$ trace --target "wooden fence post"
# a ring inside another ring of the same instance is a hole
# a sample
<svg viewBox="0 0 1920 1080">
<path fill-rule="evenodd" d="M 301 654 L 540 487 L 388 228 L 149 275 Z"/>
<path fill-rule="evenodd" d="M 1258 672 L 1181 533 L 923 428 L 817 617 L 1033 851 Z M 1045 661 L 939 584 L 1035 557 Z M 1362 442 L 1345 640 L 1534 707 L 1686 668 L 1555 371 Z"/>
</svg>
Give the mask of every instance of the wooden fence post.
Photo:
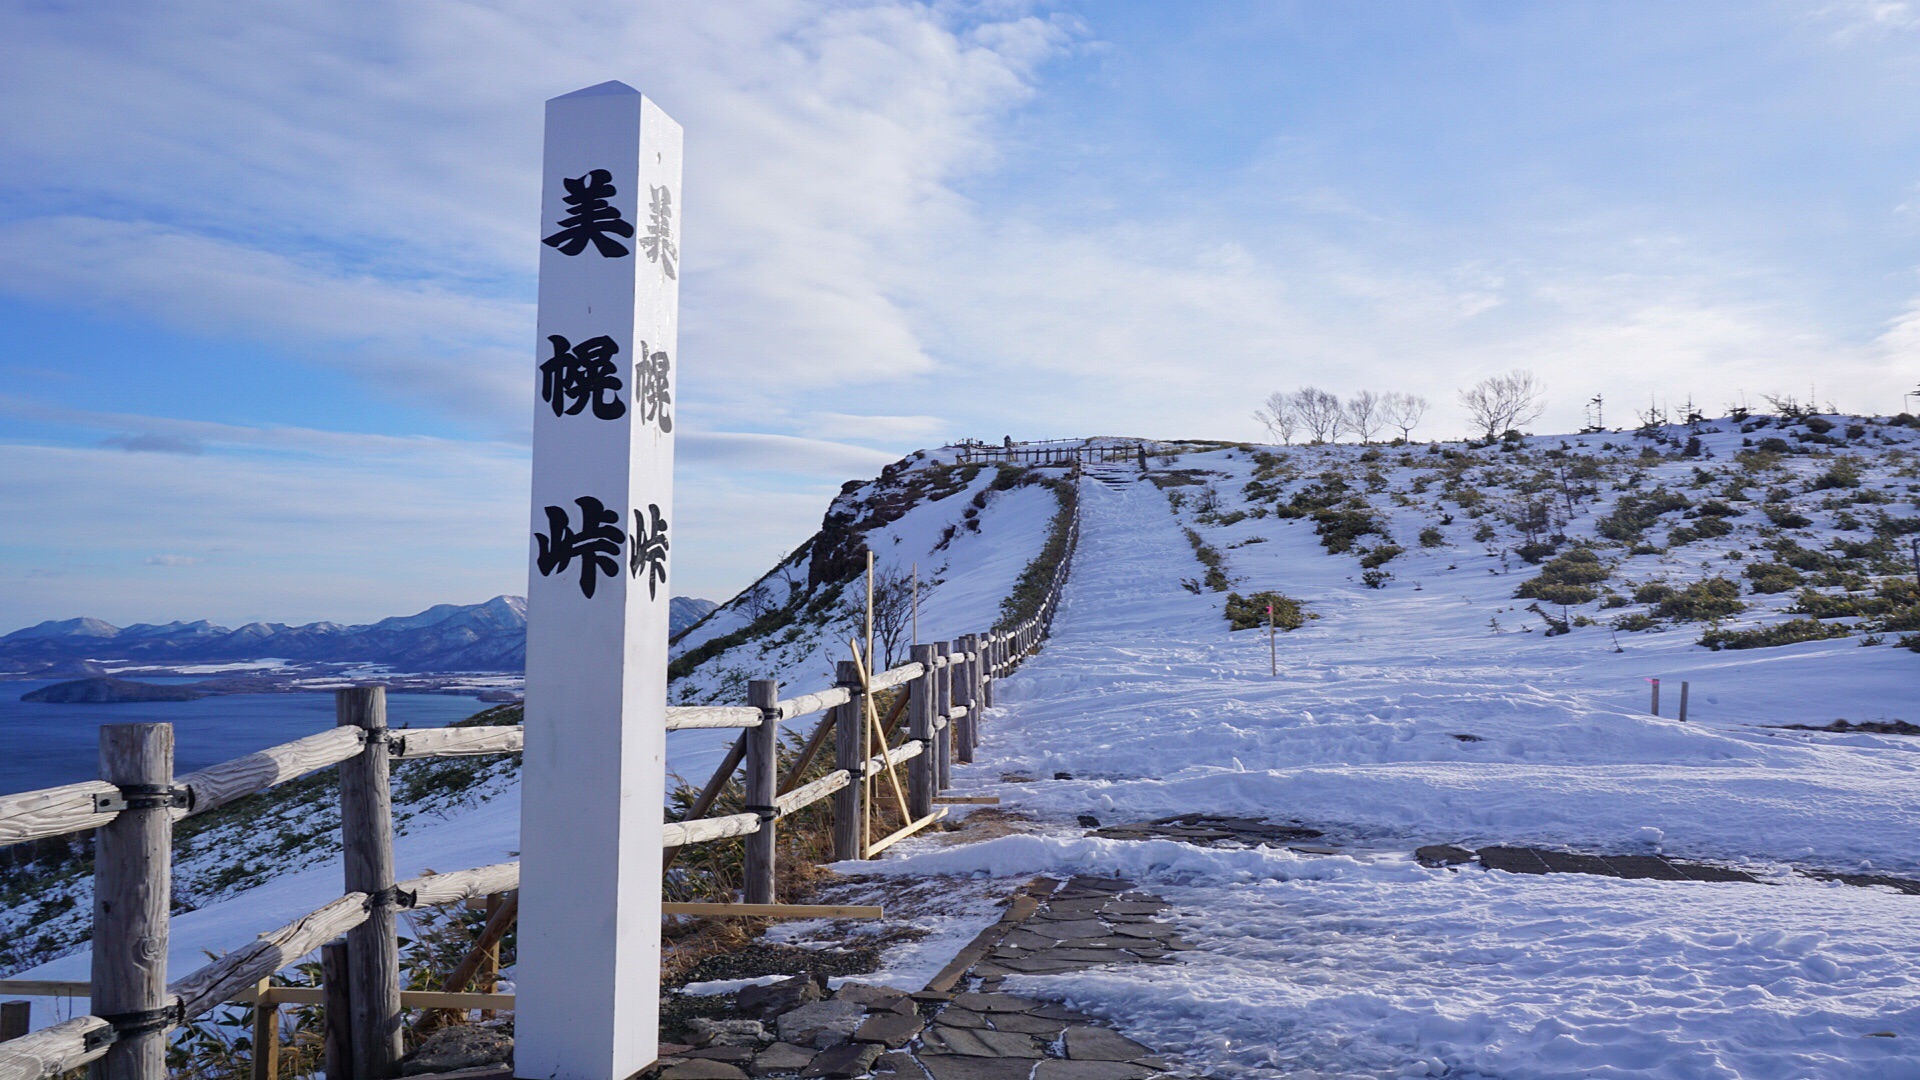
<svg viewBox="0 0 1920 1080">
<path fill-rule="evenodd" d="M 955 759 L 962 763 L 971 763 L 973 759 L 975 714 L 978 708 L 971 676 L 972 662 L 963 658 L 970 651 L 971 635 L 963 635 L 954 641 L 954 656 L 960 657 L 953 666 L 952 691 L 952 702 L 955 709 L 965 706 L 967 714 L 954 721 L 953 751 Z"/>
<path fill-rule="evenodd" d="M 909 820 L 918 820 L 932 812 L 936 778 L 934 725 L 933 720 L 934 649 L 932 645 L 916 644 L 911 647 L 910 661 L 924 665 L 924 674 L 907 684 L 909 737 L 920 741 L 924 750 L 909 763 Z"/>
<path fill-rule="evenodd" d="M 28 1033 L 31 1025 L 31 1002 L 27 1000 L 13 1000 L 0 1003 L 0 1042 L 22 1037 Z"/>
<path fill-rule="evenodd" d="M 249 1080 L 278 1080 L 278 1068 L 280 1052 L 280 1017 L 278 1005 L 270 1000 L 268 994 L 271 978 L 260 980 L 256 988 L 257 996 L 253 1007 L 251 1047 L 252 1059 Z"/>
<path fill-rule="evenodd" d="M 951 785 L 951 767 L 953 724 L 950 714 L 952 710 L 952 678 L 954 665 L 949 661 L 937 669 L 935 683 L 935 792 L 946 791 Z M 948 642 L 935 643 L 936 657 L 944 661 L 951 656 L 952 645 Z"/>
<path fill-rule="evenodd" d="M 342 937 L 321 947 L 323 1003 L 325 1029 L 323 1047 L 326 1080 L 354 1080 L 353 1067 L 354 1056 L 352 1035 L 351 966 L 347 942 Z"/>
<path fill-rule="evenodd" d="M 969 650 L 974 656 L 967 669 L 970 682 L 970 697 L 974 715 L 970 717 L 969 730 L 970 754 L 981 743 L 981 729 L 978 713 L 987 706 L 986 658 L 988 645 L 985 635 L 969 634 Z"/>
<path fill-rule="evenodd" d="M 749 704 L 762 712 L 760 726 L 746 730 L 745 777 L 746 811 L 760 814 L 761 829 L 744 837 L 744 902 L 752 904 L 775 903 L 776 862 L 776 812 L 774 805 L 777 784 L 778 710 L 779 681 L 763 679 L 749 682 Z"/>
<path fill-rule="evenodd" d="M 996 673 L 997 669 L 996 660 L 998 645 L 997 634 L 988 634 L 981 637 L 982 666 L 981 671 L 981 696 L 984 706 L 992 707 L 994 703 L 994 684 L 997 679 Z"/>
<path fill-rule="evenodd" d="M 1660 679 L 1649 679 L 1651 686 L 1651 694 L 1650 711 L 1652 715 L 1656 716 L 1660 715 Z"/>
<path fill-rule="evenodd" d="M 860 745 L 862 728 L 857 713 L 865 706 L 856 692 L 848 702 L 833 707 L 836 769 L 851 771 L 853 775 L 850 783 L 833 794 L 833 856 L 837 862 L 865 857 L 860 849 L 861 797 L 865 755 Z M 860 684 L 857 665 L 851 660 L 842 660 L 836 666 L 836 685 L 856 691 Z"/>
<path fill-rule="evenodd" d="M 337 725 L 357 727 L 366 732 L 366 745 L 360 754 L 341 763 L 339 769 L 345 889 L 349 892 L 364 892 L 371 897 L 367 920 L 346 933 L 350 979 L 351 1037 L 354 1080 L 389 1080 L 403 1051 L 400 1008 L 396 911 L 401 899 L 394 893 L 395 875 L 392 844 L 391 789 L 384 686 L 368 686 L 336 690 Z"/>
<path fill-rule="evenodd" d="M 1690 689 L 1690 682 L 1682 680 L 1678 709 L 1678 720 L 1685 722 L 1688 718 Z"/>
<path fill-rule="evenodd" d="M 98 829 L 95 850 L 94 911 L 90 1005 L 94 1014 L 115 1021 L 120 1034 L 90 1071 L 91 1080 L 165 1080 L 168 1019 L 165 1013 L 169 930 L 171 835 L 170 796 L 172 791 L 174 734 L 170 723 L 103 725 L 100 730 L 99 756 L 102 779 L 119 786 L 124 806 L 113 820 Z"/>
</svg>

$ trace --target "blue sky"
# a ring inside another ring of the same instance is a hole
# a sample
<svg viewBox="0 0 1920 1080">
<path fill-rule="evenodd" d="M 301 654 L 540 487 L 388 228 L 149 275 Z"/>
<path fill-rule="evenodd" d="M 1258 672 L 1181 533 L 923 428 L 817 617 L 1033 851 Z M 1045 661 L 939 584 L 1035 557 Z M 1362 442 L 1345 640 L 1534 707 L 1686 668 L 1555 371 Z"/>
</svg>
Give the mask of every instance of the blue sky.
<svg viewBox="0 0 1920 1080">
<path fill-rule="evenodd" d="M 904 452 L 964 435 L 1255 437 L 1250 411 L 1273 388 L 1410 390 L 1436 402 L 1422 435 L 1458 435 L 1457 387 L 1520 365 L 1542 375 L 1552 402 L 1539 430 L 1577 427 L 1583 400 L 1604 392 L 1614 424 L 1647 402 L 1812 392 L 1846 410 L 1891 412 L 1920 380 L 1920 6 L 1913 3 L 870 3 L 291 3 L 250 7 L 187 1 L 10 4 L 0 26 L 0 423 L 0 630 L 51 617 L 361 620 L 524 589 L 540 103 L 549 96 L 617 77 L 656 99 L 687 128 L 677 591 L 724 598 L 813 531 L 832 491 Z"/>
</svg>

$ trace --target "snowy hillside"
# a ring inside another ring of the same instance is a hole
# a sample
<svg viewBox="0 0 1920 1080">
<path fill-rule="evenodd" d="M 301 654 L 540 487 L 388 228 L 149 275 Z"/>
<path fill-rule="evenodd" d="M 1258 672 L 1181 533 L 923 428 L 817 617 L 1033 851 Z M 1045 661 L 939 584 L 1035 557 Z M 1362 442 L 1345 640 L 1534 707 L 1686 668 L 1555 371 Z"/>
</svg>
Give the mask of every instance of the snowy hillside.
<svg viewBox="0 0 1920 1080">
<path fill-rule="evenodd" d="M 1831 443 L 1721 422 L 1688 454 L 1690 433 L 1527 440 L 1504 448 L 1219 448 L 1160 462 L 1140 482 L 1085 485 L 1080 549 L 1049 648 L 1001 687 L 978 762 L 956 780 L 1034 819 L 1032 832 L 953 849 L 925 842 L 886 865 L 891 873 L 1109 873 L 1134 878 L 1176 903 L 1190 952 L 1176 980 L 1135 966 L 1009 979 L 1008 989 L 1056 996 L 1119 1021 L 1128 1034 L 1217 1076 L 1879 1077 L 1920 1075 L 1920 949 L 1910 931 L 1920 897 L 1795 874 L 1807 867 L 1920 876 L 1920 743 L 1903 735 L 1782 729 L 1773 725 L 1914 719 L 1920 655 L 1898 646 L 1917 612 L 1898 553 L 1914 531 L 1918 431 L 1834 419 Z M 1421 866 L 1414 848 L 1445 843 L 1684 855 L 1745 868 L 1762 883 L 1637 880 Z M 1092 836 L 1082 814 L 1107 828 L 1196 812 L 1291 820 L 1327 834 L 1297 851 Z M 1215 584 L 1238 593 L 1277 589 L 1319 616 L 1278 637 L 1279 677 L 1271 676 L 1265 628 L 1232 632 L 1201 555 L 1218 564 Z M 1593 600 L 1540 605 L 1515 593 L 1584 545 Z M 1873 612 L 1771 633 L 1842 604 Z M 1665 719 L 1646 715 L 1649 677 L 1666 680 Z M 1672 719 L 1679 680 L 1692 682 L 1690 722 Z M 1782 564 L 1805 580 L 1775 592 Z"/>
<path fill-rule="evenodd" d="M 1037 873 L 1121 875 L 1173 902 L 1181 936 L 1197 947 L 1173 970 L 1141 964 L 1009 977 L 1006 989 L 1068 1000 L 1202 1075 L 1229 1077 L 1920 1077 L 1920 946 L 1911 932 L 1920 896 L 1834 874 L 1920 878 L 1920 596 L 1909 554 L 1920 531 L 1920 428 L 1843 416 L 1463 444 L 1293 447 L 1167 443 L 1145 464 L 1099 464 L 1077 487 L 1082 536 L 1050 640 L 994 693 L 976 763 L 954 769 L 962 792 L 999 795 L 1001 817 L 983 835 L 925 833 L 852 870 L 902 876 L 967 875 L 1007 890 Z M 809 544 L 679 639 L 677 701 L 738 701 L 745 678 L 776 674 L 796 692 L 824 686 L 853 626 L 846 600 L 870 546 L 885 580 L 920 571 L 922 640 L 986 628 L 1063 506 L 1037 473 L 961 468 L 923 453 L 842 494 Z M 319 858 L 265 889 L 210 903 L 176 921 L 174 963 L 241 942 L 271 919 L 248 912 L 255 894 L 290 912 L 331 896 L 339 869 Z M 1432 844 L 1696 859 L 1721 877 L 1630 880 L 1587 873 L 1525 874 L 1414 855 Z M 513 850 L 515 789 L 501 777 L 480 807 L 412 821 L 401 872 Z M 1321 834 L 1293 846 L 1190 842 L 1152 832 L 1155 820 L 1193 813 L 1261 818 Z M 675 736 L 672 767 L 702 778 L 727 733 Z M 1271 599 L 1284 622 L 1272 675 L 1264 610 Z M 37 973 L 58 977 L 86 970 L 79 953 Z M 1648 714 L 1652 678 L 1663 680 L 1662 716 Z M 1681 682 L 1689 684 L 1689 720 L 1675 718 Z"/>
<path fill-rule="evenodd" d="M 906 604 L 896 607 L 898 640 L 880 643 L 900 655 L 911 642 L 912 572 L 918 566 L 921 640 L 990 630 L 1021 573 L 1039 554 L 1065 504 L 1057 476 L 1030 470 L 961 465 L 937 454 L 921 453 L 890 467 L 874 481 L 850 483 L 825 514 L 822 530 L 780 566 L 684 636 L 675 650 L 685 667 L 670 687 L 675 702 L 745 703 L 748 678 L 778 677 L 789 696 L 825 687 L 858 624 L 854 607 L 868 544 L 876 552 L 876 580 L 906 583 Z M 230 808 L 229 822 L 189 819 L 192 836 L 177 841 L 173 959 L 177 971 L 196 967 L 203 950 L 229 948 L 283 919 L 338 895 L 337 795 L 329 772 Z M 479 863 L 502 861 L 517 847 L 517 773 L 510 759 L 403 763 L 396 771 L 396 823 L 407 874 L 429 866 L 444 870 L 470 865 L 446 851 L 493 851 Z M 23 898 L 0 912 L 0 973 L 65 952 L 86 933 L 90 899 L 85 852 L 62 841 L 47 843 L 48 854 L 22 851 L 8 881 Z M 706 778 L 737 735 L 730 730 L 692 730 L 668 738 L 668 770 L 697 784 Z M 85 974 L 84 950 L 36 971 Z M 788 725 L 804 736 L 818 717 Z"/>
</svg>

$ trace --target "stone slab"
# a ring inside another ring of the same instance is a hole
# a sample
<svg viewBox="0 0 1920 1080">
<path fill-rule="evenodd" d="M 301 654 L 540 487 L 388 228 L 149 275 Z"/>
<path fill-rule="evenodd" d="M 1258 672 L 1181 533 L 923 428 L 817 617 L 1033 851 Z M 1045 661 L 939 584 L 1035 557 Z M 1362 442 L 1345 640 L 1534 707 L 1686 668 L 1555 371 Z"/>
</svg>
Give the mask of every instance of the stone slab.
<svg viewBox="0 0 1920 1080">
<path fill-rule="evenodd" d="M 934 1080 L 1028 1080 L 1039 1060 L 1033 1059 L 970 1057 L 962 1056 L 923 1054 L 918 1058 Z"/>
<path fill-rule="evenodd" d="M 923 1025 L 917 1016 L 909 1016 L 890 1011 L 871 1014 L 853 1033 L 852 1038 L 854 1042 L 877 1043 L 889 1048 L 900 1048 L 921 1032 Z"/>
<path fill-rule="evenodd" d="M 1033 1080 L 1145 1080 L 1155 1074 L 1157 1070 L 1143 1066 L 1125 1062 L 1049 1059 L 1040 1062 L 1033 1073 Z"/>
<path fill-rule="evenodd" d="M 951 1005 L 956 1007 L 982 1013 L 1019 1012 L 1029 1012 L 1043 1004 L 1035 999 L 1011 994 L 977 993 L 956 994 Z"/>
<path fill-rule="evenodd" d="M 796 1072 L 806 1068 L 811 1062 L 816 1052 L 810 1048 L 788 1043 L 774 1043 L 754 1057 L 751 1070 L 756 1076 L 779 1072 Z"/>
<path fill-rule="evenodd" d="M 880 1045 L 869 1043 L 849 1043 L 827 1049 L 817 1054 L 801 1075 L 808 1080 L 848 1080 L 868 1073 L 884 1051 Z"/>
<path fill-rule="evenodd" d="M 1152 1056 L 1152 1051 L 1147 1047 L 1106 1028 L 1087 1026 L 1074 1026 L 1066 1028 L 1064 1043 L 1067 1056 L 1072 1059 L 1094 1061 L 1131 1061 Z"/>
</svg>

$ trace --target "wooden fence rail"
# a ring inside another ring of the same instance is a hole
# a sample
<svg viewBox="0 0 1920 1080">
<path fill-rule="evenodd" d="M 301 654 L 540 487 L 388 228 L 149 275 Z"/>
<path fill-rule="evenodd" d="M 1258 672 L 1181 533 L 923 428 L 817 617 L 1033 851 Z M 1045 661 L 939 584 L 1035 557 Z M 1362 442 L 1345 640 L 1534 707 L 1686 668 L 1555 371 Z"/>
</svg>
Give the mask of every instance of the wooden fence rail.
<svg viewBox="0 0 1920 1080">
<path fill-rule="evenodd" d="M 388 730 L 382 686 L 337 690 L 338 727 L 180 776 L 172 774 L 172 727 L 167 724 L 108 725 L 101 733 L 102 779 L 0 797 L 0 846 L 97 829 L 92 979 L 84 986 L 93 1013 L 0 1042 L 0 1080 L 48 1080 L 98 1061 L 96 1080 L 164 1080 L 167 1033 L 222 1003 L 253 1001 L 263 1009 L 324 999 L 350 1019 L 329 1025 L 328 1070 L 333 1080 L 390 1080 L 401 1052 L 403 1008 L 512 1008 L 511 996 L 459 993 L 475 975 L 465 963 L 446 993 L 400 991 L 396 912 L 503 895 L 519 888 L 518 862 L 394 881 L 389 769 L 391 760 L 513 753 L 524 748 L 524 730 L 514 725 Z M 669 707 L 667 730 L 741 729 L 742 735 L 685 820 L 664 826 L 668 858 L 678 846 L 747 837 L 742 904 L 664 904 L 666 914 L 877 918 L 878 909 L 775 904 L 778 820 L 824 799 L 833 799 L 835 859 L 869 858 L 940 819 L 954 759 L 970 761 L 981 739 L 980 714 L 992 701 L 992 687 L 1039 647 L 1054 617 L 1079 534 L 1077 514 L 1069 523 L 1064 552 L 1032 617 L 992 632 L 912 647 L 910 661 L 883 672 L 867 672 L 858 660 L 841 662 L 833 688 L 780 701 L 775 680 L 755 680 L 746 706 Z M 172 823 L 333 765 L 339 767 L 345 895 L 169 984 L 166 971 Z M 271 976 L 328 945 L 326 988 L 271 988 Z M 825 712 L 806 748 L 783 776 L 777 746 L 780 723 Z M 744 813 L 706 817 L 720 789 L 744 765 Z M 883 838 L 870 835 L 877 792 L 897 804 L 906 824 Z M 796 783 L 829 735 L 834 741 L 835 770 L 804 784 Z M 905 688 L 887 717 L 878 715 L 875 694 Z M 6 988 L 74 986 L 13 981 Z M 271 1080 L 271 1070 L 256 1062 L 254 1080 Z"/>
</svg>

